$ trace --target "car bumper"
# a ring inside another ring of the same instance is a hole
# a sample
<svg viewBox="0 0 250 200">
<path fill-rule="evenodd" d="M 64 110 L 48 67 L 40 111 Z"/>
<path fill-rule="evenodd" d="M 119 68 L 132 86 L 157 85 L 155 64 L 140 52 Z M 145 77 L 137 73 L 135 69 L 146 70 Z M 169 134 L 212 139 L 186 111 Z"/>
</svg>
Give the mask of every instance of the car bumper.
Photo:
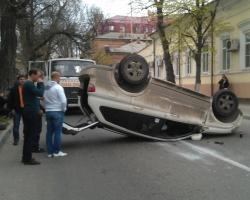
<svg viewBox="0 0 250 200">
<path fill-rule="evenodd" d="M 216 120 L 216 119 L 212 122 L 207 122 L 205 126 L 204 127 L 204 132 L 202 133 L 209 134 L 230 134 L 238 132 L 238 130 L 241 125 L 243 119 L 243 115 L 241 111 L 240 112 L 238 116 L 233 122 L 229 123 L 222 123 Z M 214 117 L 213 115 L 212 117 Z"/>
</svg>

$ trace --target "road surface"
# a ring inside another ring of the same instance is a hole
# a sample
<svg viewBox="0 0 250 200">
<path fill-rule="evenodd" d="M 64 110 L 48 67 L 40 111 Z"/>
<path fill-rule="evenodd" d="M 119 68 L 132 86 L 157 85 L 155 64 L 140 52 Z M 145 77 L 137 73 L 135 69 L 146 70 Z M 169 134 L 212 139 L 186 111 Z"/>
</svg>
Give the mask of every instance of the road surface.
<svg viewBox="0 0 250 200">
<path fill-rule="evenodd" d="M 141 200 L 233 200 L 250 200 L 250 146 L 249 121 L 244 121 L 241 128 L 244 135 L 242 139 L 237 135 L 218 137 L 213 136 L 207 137 L 200 141 L 193 141 L 187 140 L 179 142 L 169 143 L 147 141 L 138 139 L 131 139 L 100 129 L 90 130 L 76 136 L 63 136 L 63 150 L 69 154 L 67 157 L 48 159 L 45 154 L 34 155 L 42 164 L 38 166 L 25 166 L 21 164 L 21 145 L 13 147 L 11 136 L 0 152 L 0 200 Z M 65 120 L 77 122 L 80 117 L 76 115 L 71 115 Z M 45 147 L 43 132 L 41 145 Z"/>
</svg>

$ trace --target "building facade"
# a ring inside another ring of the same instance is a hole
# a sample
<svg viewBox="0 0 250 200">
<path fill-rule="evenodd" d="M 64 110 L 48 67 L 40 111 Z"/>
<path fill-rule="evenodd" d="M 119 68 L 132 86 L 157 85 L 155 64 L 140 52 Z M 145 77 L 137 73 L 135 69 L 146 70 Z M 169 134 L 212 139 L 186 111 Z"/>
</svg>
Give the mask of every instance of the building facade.
<svg viewBox="0 0 250 200">
<path fill-rule="evenodd" d="M 250 99 L 250 0 L 221 0 L 221 2 L 217 13 L 216 22 L 221 22 L 225 25 L 213 33 L 213 42 L 210 37 L 207 44 L 204 48 L 202 53 L 201 68 L 202 73 L 201 76 L 201 93 L 208 95 L 213 95 L 218 89 L 218 82 L 223 74 L 226 74 L 230 82 L 230 89 L 235 92 L 237 96 L 243 99 Z M 172 47 L 171 51 L 173 64 L 176 77 L 176 83 L 182 86 L 190 89 L 194 89 L 196 69 L 196 64 L 191 53 L 188 48 L 183 48 L 179 51 Z M 163 79 L 167 78 L 166 77 L 165 67 L 163 61 L 163 53 L 160 40 L 156 32 L 150 36 L 154 39 L 153 43 L 139 53 L 146 58 L 149 63 L 154 63 L 152 71 L 153 76 Z"/>
<path fill-rule="evenodd" d="M 99 34 L 103 34 L 111 32 L 131 33 L 142 34 L 149 34 L 155 31 L 155 21 L 148 17 L 139 17 L 121 16 L 117 15 L 108 19 L 99 26 Z"/>
<path fill-rule="evenodd" d="M 114 32 L 110 32 L 102 35 L 98 35 L 93 42 L 93 44 L 92 48 L 94 52 L 101 51 L 103 51 L 108 54 L 111 58 L 111 63 L 118 63 L 125 56 L 130 53 L 136 53 L 138 52 L 148 44 L 150 43 L 152 39 L 146 35 L 144 34 L 135 34 Z"/>
</svg>

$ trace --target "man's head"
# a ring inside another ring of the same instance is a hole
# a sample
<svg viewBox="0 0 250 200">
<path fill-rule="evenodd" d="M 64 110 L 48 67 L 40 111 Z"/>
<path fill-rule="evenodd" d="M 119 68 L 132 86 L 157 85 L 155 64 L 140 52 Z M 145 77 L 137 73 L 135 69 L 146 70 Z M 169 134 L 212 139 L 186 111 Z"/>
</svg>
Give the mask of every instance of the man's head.
<svg viewBox="0 0 250 200">
<path fill-rule="evenodd" d="M 36 82 L 41 78 L 41 74 L 40 70 L 36 69 L 31 69 L 28 74 L 31 80 L 31 81 Z"/>
<path fill-rule="evenodd" d="M 51 80 L 56 82 L 59 83 L 60 81 L 60 76 L 61 76 L 59 72 L 55 71 L 53 72 L 52 72 L 51 76 Z"/>
<path fill-rule="evenodd" d="M 18 74 L 17 79 L 19 85 L 23 85 L 26 79 L 26 76 L 24 75 L 19 75 Z"/>
</svg>

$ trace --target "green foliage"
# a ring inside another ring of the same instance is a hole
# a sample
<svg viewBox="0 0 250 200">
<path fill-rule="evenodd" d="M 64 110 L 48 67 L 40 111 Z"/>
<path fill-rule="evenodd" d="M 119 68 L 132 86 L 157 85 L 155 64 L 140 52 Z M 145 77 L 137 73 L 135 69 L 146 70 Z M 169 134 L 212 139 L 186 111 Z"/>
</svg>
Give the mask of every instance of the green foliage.
<svg viewBox="0 0 250 200">
<path fill-rule="evenodd" d="M 8 125 L 10 121 L 10 119 L 8 117 L 0 116 L 0 124 L 7 124 Z"/>
<path fill-rule="evenodd" d="M 20 34 L 20 57 L 23 61 L 25 63 L 30 60 L 38 60 L 48 59 L 53 56 L 64 57 L 74 57 L 80 51 L 88 51 L 89 45 L 85 45 L 96 36 L 98 25 L 104 20 L 104 16 L 101 10 L 96 7 L 87 7 L 79 0 L 31 0 L 30 3 L 23 12 L 24 16 L 30 16 L 22 18 L 18 21 L 18 27 Z"/>
<path fill-rule="evenodd" d="M 108 65 L 109 65 L 113 64 L 112 57 L 103 50 L 98 50 L 100 51 L 96 51 L 92 54 L 91 55 L 91 59 L 95 60 L 97 64 Z"/>
</svg>

